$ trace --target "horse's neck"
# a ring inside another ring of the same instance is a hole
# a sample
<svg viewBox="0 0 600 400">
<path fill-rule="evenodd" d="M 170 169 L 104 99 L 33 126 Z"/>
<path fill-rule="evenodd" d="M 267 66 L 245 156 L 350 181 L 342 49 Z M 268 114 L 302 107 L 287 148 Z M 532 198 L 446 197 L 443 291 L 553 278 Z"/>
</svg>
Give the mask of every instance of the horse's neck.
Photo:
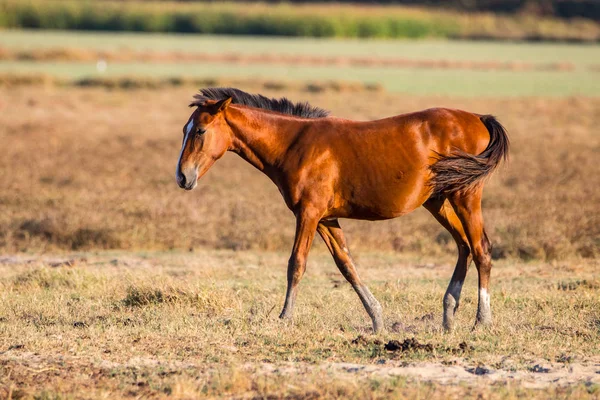
<svg viewBox="0 0 600 400">
<path fill-rule="evenodd" d="M 248 108 L 237 108 L 231 107 L 227 112 L 227 121 L 234 135 L 232 150 L 258 169 L 269 175 L 280 167 L 286 152 L 297 136 L 301 129 L 303 122 L 296 119 L 288 118 L 276 114 Z"/>
</svg>

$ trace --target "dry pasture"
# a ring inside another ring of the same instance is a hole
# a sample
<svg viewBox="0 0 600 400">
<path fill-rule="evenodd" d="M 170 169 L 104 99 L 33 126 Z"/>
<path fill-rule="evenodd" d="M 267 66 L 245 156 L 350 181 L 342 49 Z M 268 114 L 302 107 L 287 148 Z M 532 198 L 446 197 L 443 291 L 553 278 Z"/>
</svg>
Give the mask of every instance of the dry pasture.
<svg viewBox="0 0 600 400">
<path fill-rule="evenodd" d="M 352 289 L 342 279 L 328 255 L 321 251 L 312 254 L 307 275 L 302 284 L 294 322 L 283 322 L 277 318 L 285 288 L 285 253 L 221 250 L 204 250 L 192 253 L 91 253 L 57 257 L 24 255 L 0 258 L 0 397 L 27 398 L 193 398 L 200 397 L 277 398 L 463 398 L 468 395 L 483 398 L 561 398 L 598 396 L 600 388 L 600 300 L 597 294 L 600 287 L 598 262 L 549 264 L 541 261 L 525 265 L 501 260 L 495 267 L 492 297 L 495 326 L 490 329 L 471 331 L 477 301 L 475 273 L 471 273 L 466 284 L 456 331 L 446 335 L 441 328 L 441 299 L 453 265 L 449 256 L 434 263 L 387 253 L 363 253 L 360 257 L 363 275 L 384 307 L 387 331 L 377 336 L 370 335 L 370 321 Z M 385 345 L 396 339 L 403 350 L 387 350 Z"/>
<path fill-rule="evenodd" d="M 7 252 L 110 249 L 139 249 L 154 250 L 206 248 L 286 251 L 291 247 L 294 220 L 273 183 L 235 155 L 229 153 L 210 170 L 193 193 L 184 193 L 174 183 L 174 170 L 181 140 L 181 129 L 190 112 L 186 104 L 196 90 L 191 87 L 128 91 L 50 87 L 0 87 L 0 140 L 2 144 L 0 187 L 0 250 Z M 543 259 L 594 258 L 600 253 L 600 183 L 599 148 L 600 100 L 596 98 L 451 98 L 411 97 L 375 92 L 325 92 L 317 93 L 257 89 L 269 95 L 286 96 L 332 109 L 334 115 L 358 119 L 371 119 L 434 106 L 448 106 L 497 115 L 509 130 L 512 143 L 510 164 L 491 179 L 484 194 L 484 213 L 497 258 Z M 426 211 L 420 210 L 401 219 L 383 222 L 342 221 L 354 251 L 375 250 L 408 253 L 431 257 L 455 251 L 453 242 Z"/>
<path fill-rule="evenodd" d="M 296 318 L 292 323 L 277 320 L 285 289 L 285 265 L 293 234 L 294 222 L 273 183 L 232 154 L 217 163 L 193 192 L 183 192 L 174 183 L 174 170 L 193 87 L 132 91 L 46 86 L 0 88 L 0 334 L 0 398 L 293 398 L 492 398 L 547 398 L 598 397 L 600 386 L 600 235 L 599 144 L 600 98 L 456 98 L 400 96 L 381 92 L 312 92 L 253 88 L 271 95 L 303 100 L 331 109 L 335 115 L 359 119 L 370 119 L 438 105 L 496 114 L 507 127 L 512 139 L 512 161 L 488 183 L 484 199 L 484 212 L 496 259 L 492 277 L 493 328 L 471 331 L 476 308 L 475 271 L 469 273 L 455 332 L 445 335 L 441 329 L 441 298 L 453 269 L 455 247 L 450 238 L 424 210 L 389 222 L 342 221 L 363 277 L 384 307 L 387 332 L 372 337 L 369 321 L 357 297 L 339 274 L 320 241 L 314 243 L 305 280 L 301 283 Z M 386 344 L 397 339 L 403 350 L 386 350 Z"/>
</svg>

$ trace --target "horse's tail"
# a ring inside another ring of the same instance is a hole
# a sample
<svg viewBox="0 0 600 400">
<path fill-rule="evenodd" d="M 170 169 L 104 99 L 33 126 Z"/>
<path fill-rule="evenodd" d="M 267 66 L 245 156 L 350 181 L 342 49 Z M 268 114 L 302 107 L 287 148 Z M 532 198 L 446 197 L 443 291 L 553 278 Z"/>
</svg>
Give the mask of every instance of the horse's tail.
<svg viewBox="0 0 600 400">
<path fill-rule="evenodd" d="M 482 184 L 502 162 L 508 159 L 509 145 L 509 139 L 506 130 L 493 115 L 481 115 L 480 119 L 489 132 L 490 140 L 485 150 L 480 155 L 474 155 L 461 151 L 455 151 L 449 155 L 439 155 L 438 160 L 430 166 L 433 176 L 430 183 L 433 189 L 433 196 L 440 196 L 460 192 L 470 191 Z"/>
</svg>

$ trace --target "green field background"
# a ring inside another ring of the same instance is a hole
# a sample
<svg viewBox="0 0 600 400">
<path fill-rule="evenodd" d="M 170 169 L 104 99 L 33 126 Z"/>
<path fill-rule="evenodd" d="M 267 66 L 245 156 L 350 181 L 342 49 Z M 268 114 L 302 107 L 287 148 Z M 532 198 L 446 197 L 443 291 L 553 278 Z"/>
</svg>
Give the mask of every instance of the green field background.
<svg viewBox="0 0 600 400">
<path fill-rule="evenodd" d="M 407 38 L 488 38 L 498 40 L 533 40 L 598 42 L 600 38 L 600 27 L 595 20 L 584 18 L 564 19 L 527 13 L 510 14 L 471 13 L 465 14 L 442 7 L 409 7 L 405 5 L 359 4 L 292 4 L 288 2 L 273 3 L 255 2 L 246 5 L 228 1 L 208 2 L 149 1 L 116 1 L 112 0 L 94 1 L 62 0 L 0 0 L 0 27 L 13 28 L 54 29 L 88 31 L 110 31 L 165 32 L 302 37 Z"/>
<path fill-rule="evenodd" d="M 475 96 L 552 96 L 579 95 L 596 96 L 600 91 L 600 46 L 588 44 L 508 43 L 469 41 L 342 40 L 338 39 L 243 37 L 198 35 L 116 33 L 93 33 L 54 31 L 2 31 L 0 35 L 0 47 L 18 49 L 78 48 L 103 50 L 178 51 L 211 54 L 298 55 L 371 57 L 381 59 L 487 61 L 504 62 L 525 62 L 537 65 L 547 63 L 571 63 L 575 68 L 571 71 L 531 71 L 444 69 L 350 66 L 330 65 L 326 66 L 270 64 L 242 64 L 214 62 L 163 63 L 137 62 L 110 62 L 105 73 L 98 73 L 94 62 L 48 62 L 0 61 L 0 73 L 42 73 L 68 78 L 116 76 L 223 78 L 253 78 L 300 81 L 319 81 L 338 80 L 379 84 L 388 91 L 412 94 Z"/>
<path fill-rule="evenodd" d="M 116 50 L 120 49 L 166 51 L 184 51 L 188 52 L 261 54 L 266 53 L 335 56 L 363 56 L 418 59 L 437 59 L 485 61 L 493 60 L 498 61 L 553 62 L 567 61 L 581 65 L 600 64 L 600 44 L 537 43 L 477 41 L 427 40 L 347 39 L 329 39 L 241 36 L 124 32 L 120 33 L 102 32 L 80 32 L 36 30 L 0 30 L 0 46 L 25 49 L 67 47 L 77 47 L 104 50 Z"/>
</svg>

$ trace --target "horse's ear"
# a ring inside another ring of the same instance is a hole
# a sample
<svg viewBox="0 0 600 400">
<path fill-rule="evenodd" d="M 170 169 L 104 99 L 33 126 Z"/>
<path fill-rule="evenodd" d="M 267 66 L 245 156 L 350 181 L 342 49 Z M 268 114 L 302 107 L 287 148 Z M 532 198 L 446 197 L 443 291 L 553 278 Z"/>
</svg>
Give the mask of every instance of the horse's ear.
<svg viewBox="0 0 600 400">
<path fill-rule="evenodd" d="M 216 103 L 214 104 L 214 108 L 215 112 L 221 112 L 225 110 L 229 105 L 232 101 L 232 97 L 228 97 L 228 98 L 220 100 Z"/>
</svg>

